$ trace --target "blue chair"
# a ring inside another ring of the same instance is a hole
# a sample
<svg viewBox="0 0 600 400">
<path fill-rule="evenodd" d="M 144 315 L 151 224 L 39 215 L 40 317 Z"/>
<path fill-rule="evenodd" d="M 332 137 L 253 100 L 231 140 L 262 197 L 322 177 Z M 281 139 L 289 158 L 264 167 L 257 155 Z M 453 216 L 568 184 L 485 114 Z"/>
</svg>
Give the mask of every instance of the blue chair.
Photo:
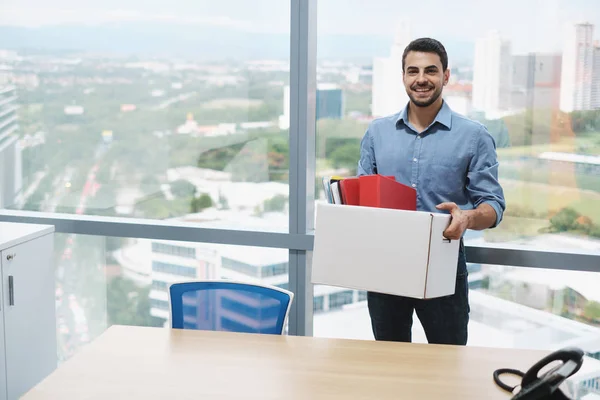
<svg viewBox="0 0 600 400">
<path fill-rule="evenodd" d="M 277 287 L 258 284 L 245 283 L 227 280 L 209 280 L 184 282 L 171 284 L 169 288 L 170 316 L 172 328 L 239 332 L 243 333 L 282 334 L 293 299 L 293 293 Z"/>
</svg>

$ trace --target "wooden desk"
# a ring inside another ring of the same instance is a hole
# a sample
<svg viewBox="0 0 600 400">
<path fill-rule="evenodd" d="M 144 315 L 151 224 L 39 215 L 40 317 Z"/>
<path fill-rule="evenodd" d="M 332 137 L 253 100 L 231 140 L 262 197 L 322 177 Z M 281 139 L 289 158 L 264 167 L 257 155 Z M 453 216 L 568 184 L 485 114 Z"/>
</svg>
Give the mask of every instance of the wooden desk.
<svg viewBox="0 0 600 400">
<path fill-rule="evenodd" d="M 447 346 L 287 336 L 253 335 L 217 332 L 173 330 L 168 329 L 114 326 L 65 363 L 24 397 L 28 399 L 191 399 L 195 400 L 218 399 L 298 399 L 306 400 L 329 399 L 367 399 L 371 400 L 400 399 L 509 399 L 510 395 L 496 387 L 492 378 L 492 371 L 501 367 L 527 369 L 546 352 Z"/>
</svg>

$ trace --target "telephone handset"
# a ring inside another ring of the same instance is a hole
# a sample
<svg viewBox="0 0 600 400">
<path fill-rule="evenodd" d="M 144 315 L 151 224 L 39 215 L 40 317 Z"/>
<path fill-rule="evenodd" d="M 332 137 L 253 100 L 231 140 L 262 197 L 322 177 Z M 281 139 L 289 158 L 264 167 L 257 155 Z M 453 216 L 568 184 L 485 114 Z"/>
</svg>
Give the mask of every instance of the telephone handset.
<svg viewBox="0 0 600 400">
<path fill-rule="evenodd" d="M 566 379 L 577 372 L 582 366 L 584 357 L 584 353 L 581 349 L 573 347 L 567 347 L 552 353 L 542 359 L 535 364 L 525 373 L 518 370 L 505 368 L 496 370 L 493 375 L 494 380 L 497 385 L 508 392 L 515 393 L 516 389 L 520 387 L 520 389 L 511 400 L 544 400 L 548 399 L 557 400 L 570 400 L 559 387 Z M 506 384 L 500 380 L 500 375 L 509 374 L 518 376 L 522 378 L 521 384 L 513 387 Z M 561 361 L 547 371 L 539 375 L 540 371 L 545 367 L 558 361 Z"/>
</svg>

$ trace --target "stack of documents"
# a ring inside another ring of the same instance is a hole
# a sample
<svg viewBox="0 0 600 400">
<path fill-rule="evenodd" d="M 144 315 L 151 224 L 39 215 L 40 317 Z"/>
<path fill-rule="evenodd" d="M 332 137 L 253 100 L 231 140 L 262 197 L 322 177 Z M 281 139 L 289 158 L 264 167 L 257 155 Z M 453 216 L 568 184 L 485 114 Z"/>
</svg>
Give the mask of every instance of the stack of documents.
<svg viewBox="0 0 600 400">
<path fill-rule="evenodd" d="M 413 188 L 396 181 L 393 176 L 371 175 L 366 176 L 344 178 L 333 176 L 329 176 L 323 177 L 322 182 L 327 200 L 329 204 L 339 204 L 385 208 L 416 211 L 416 190 Z"/>
</svg>

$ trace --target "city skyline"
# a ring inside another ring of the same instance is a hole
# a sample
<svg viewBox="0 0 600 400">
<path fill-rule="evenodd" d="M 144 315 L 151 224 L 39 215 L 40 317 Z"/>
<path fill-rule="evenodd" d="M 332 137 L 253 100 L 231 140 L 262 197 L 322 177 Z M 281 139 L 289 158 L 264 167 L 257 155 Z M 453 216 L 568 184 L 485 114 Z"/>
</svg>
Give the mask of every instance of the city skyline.
<svg viewBox="0 0 600 400">
<path fill-rule="evenodd" d="M 318 20 L 319 50 L 323 57 L 338 53 L 351 55 L 353 46 L 358 57 L 387 56 L 398 24 L 405 20 L 412 24 L 414 37 L 432 36 L 447 44 L 452 51 L 450 58 L 462 58 L 463 46 L 474 47 L 474 41 L 491 29 L 498 30 L 504 39 L 511 41 L 514 54 L 533 52 L 559 52 L 562 48 L 563 27 L 583 21 L 600 26 L 600 16 L 595 14 L 593 0 L 581 0 L 569 2 L 563 0 L 518 2 L 511 0 L 498 10 L 471 0 L 460 0 L 441 12 L 436 12 L 440 4 L 438 0 L 428 0 L 418 8 L 399 7 L 397 3 L 389 0 L 380 0 L 367 6 L 364 2 L 356 0 L 345 2 L 338 0 L 319 1 Z M 100 6 L 96 4 L 82 4 L 69 0 L 60 0 L 49 7 L 38 0 L 17 1 L 11 0 L 0 6 L 0 27 L 26 27 L 34 32 L 43 28 L 140 26 L 163 33 L 168 37 L 170 25 L 192 29 L 215 30 L 216 35 L 224 31 L 252 33 L 264 40 L 265 55 L 272 46 L 272 54 L 287 57 L 289 52 L 284 38 L 289 37 L 289 2 L 266 0 L 254 2 L 252 7 L 240 0 L 230 0 L 223 3 L 178 1 L 166 5 L 159 3 L 143 4 L 137 0 L 130 0 L 125 4 L 110 1 Z M 420 23 L 422 10 L 433 10 L 427 13 L 426 23 Z M 333 38 L 353 36 L 351 43 Z M 188 49 L 191 53 L 204 50 L 199 46 Z M 346 52 L 334 48 L 350 46 Z M 272 42 L 276 37 L 282 44 Z M 32 14 L 31 8 L 41 11 Z M 473 49 L 466 52 L 472 55 Z"/>
</svg>

